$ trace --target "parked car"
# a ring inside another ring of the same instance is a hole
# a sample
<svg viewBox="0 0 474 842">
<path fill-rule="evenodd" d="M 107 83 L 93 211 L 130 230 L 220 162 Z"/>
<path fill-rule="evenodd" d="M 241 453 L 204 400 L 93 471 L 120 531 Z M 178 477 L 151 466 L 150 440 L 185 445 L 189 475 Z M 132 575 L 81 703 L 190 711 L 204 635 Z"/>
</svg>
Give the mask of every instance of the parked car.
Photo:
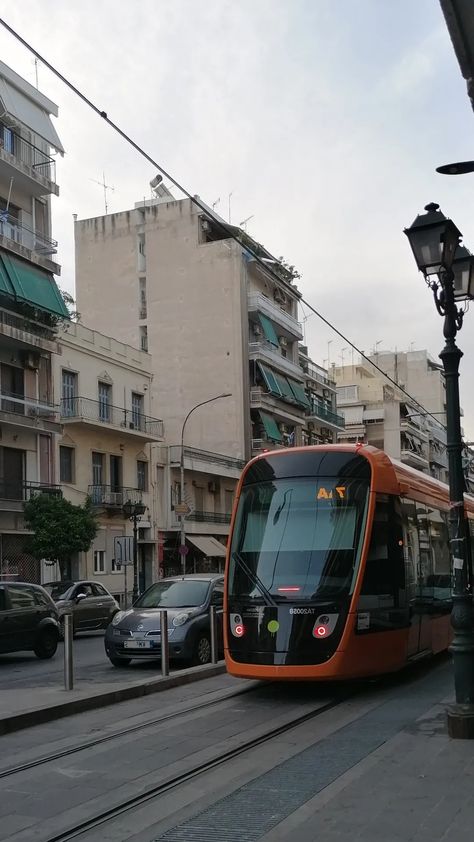
<svg viewBox="0 0 474 842">
<path fill-rule="evenodd" d="M 105 629 L 113 617 L 119 610 L 119 605 L 115 599 L 101 583 L 93 581 L 65 581 L 49 583 L 45 586 L 55 603 L 59 613 L 61 630 L 62 635 L 64 628 L 64 615 L 72 612 L 73 620 L 73 635 L 85 630 Z"/>
<path fill-rule="evenodd" d="M 43 587 L 35 584 L 1 581 L 0 586 L 0 653 L 5 654 L 20 651 L 33 651 L 39 659 L 49 659 L 55 655 L 59 638 L 59 615 L 53 600 Z"/>
<path fill-rule="evenodd" d="M 131 609 L 117 613 L 105 632 L 105 651 L 113 665 L 119 667 L 129 664 L 132 659 L 153 659 L 161 657 L 161 635 L 159 609 L 167 609 L 170 660 L 186 661 L 195 664 L 207 664 L 211 657 L 209 607 L 215 604 L 217 620 L 217 636 L 219 648 L 223 651 L 222 625 L 224 582 L 222 574 L 194 574 L 181 577 L 164 578 L 150 587 L 137 599 Z"/>
</svg>

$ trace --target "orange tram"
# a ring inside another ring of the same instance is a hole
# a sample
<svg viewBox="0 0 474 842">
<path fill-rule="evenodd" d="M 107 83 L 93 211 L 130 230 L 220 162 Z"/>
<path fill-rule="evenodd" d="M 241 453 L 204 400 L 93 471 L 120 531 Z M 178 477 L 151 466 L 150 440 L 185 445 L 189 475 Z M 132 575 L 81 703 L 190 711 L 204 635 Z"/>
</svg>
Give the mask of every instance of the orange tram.
<svg viewBox="0 0 474 842">
<path fill-rule="evenodd" d="M 247 464 L 238 485 L 229 538 L 225 583 L 225 654 L 228 673 L 240 677 L 275 680 L 330 680 L 366 677 L 398 670 L 414 659 L 446 650 L 451 640 L 451 567 L 448 537 L 449 494 L 446 485 L 396 461 L 374 447 L 357 445 L 330 445 L 287 449 L 263 453 Z M 474 498 L 465 496 L 469 533 L 474 536 Z"/>
</svg>

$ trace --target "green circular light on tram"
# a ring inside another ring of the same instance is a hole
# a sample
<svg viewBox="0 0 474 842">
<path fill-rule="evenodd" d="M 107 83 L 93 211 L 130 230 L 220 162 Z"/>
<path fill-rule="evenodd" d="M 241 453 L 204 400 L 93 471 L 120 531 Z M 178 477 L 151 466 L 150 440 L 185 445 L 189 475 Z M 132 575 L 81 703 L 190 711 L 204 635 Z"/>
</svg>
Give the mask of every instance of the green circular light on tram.
<svg viewBox="0 0 474 842">
<path fill-rule="evenodd" d="M 267 628 L 269 632 L 273 634 L 277 632 L 280 626 L 279 622 L 276 620 L 270 620 L 267 625 Z"/>
</svg>

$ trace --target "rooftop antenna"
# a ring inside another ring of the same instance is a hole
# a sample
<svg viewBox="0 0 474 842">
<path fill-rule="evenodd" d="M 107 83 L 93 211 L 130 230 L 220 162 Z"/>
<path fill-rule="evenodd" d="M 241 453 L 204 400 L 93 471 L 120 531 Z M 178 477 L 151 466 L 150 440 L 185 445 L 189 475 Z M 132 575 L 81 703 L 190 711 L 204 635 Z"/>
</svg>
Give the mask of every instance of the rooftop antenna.
<svg viewBox="0 0 474 842">
<path fill-rule="evenodd" d="M 342 348 L 340 353 L 341 361 L 341 368 L 344 368 L 344 357 L 345 353 L 348 349 L 347 346 L 343 348 Z"/>
<path fill-rule="evenodd" d="M 219 196 L 212 204 L 212 209 L 214 210 L 216 206 L 220 203 L 220 198 Z"/>
<path fill-rule="evenodd" d="M 106 184 L 105 177 L 105 173 L 103 173 L 103 181 L 101 182 L 94 179 L 88 179 L 91 181 L 103 187 L 104 192 L 104 196 L 105 214 L 107 215 L 108 210 L 107 197 L 107 190 L 115 191 L 115 188 Z"/>
<path fill-rule="evenodd" d="M 36 87 L 37 89 L 39 88 L 38 73 L 38 60 L 35 56 L 34 60 L 35 70 Z"/>
<path fill-rule="evenodd" d="M 248 222 L 253 218 L 254 218 L 254 215 L 251 215 L 239 223 L 239 227 L 243 228 L 246 232 L 247 228 L 246 227 Z"/>
<path fill-rule="evenodd" d="M 231 198 L 233 194 L 232 190 L 228 195 L 228 213 L 229 225 L 231 222 Z"/>
</svg>

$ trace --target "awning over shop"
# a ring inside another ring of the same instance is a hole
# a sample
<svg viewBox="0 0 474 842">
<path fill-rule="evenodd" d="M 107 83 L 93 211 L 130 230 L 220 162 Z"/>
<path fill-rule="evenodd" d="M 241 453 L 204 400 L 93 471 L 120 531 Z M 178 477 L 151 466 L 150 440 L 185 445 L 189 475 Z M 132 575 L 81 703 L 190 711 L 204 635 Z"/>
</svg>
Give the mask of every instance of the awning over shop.
<svg viewBox="0 0 474 842">
<path fill-rule="evenodd" d="M 187 535 L 186 540 L 194 546 L 207 557 L 226 557 L 226 550 L 225 546 L 212 536 L 192 536 Z"/>
<path fill-rule="evenodd" d="M 266 339 L 273 345 L 277 347 L 279 346 L 279 342 L 278 337 L 273 324 L 271 320 L 266 316 L 258 311 L 258 317 Z"/>
<path fill-rule="evenodd" d="M 263 424 L 268 439 L 278 442 L 282 442 L 282 435 L 274 418 L 266 413 L 259 411 L 259 415 Z"/>
<path fill-rule="evenodd" d="M 16 257 L 5 252 L 0 251 L 0 292 L 18 301 L 47 312 L 65 318 L 69 318 L 69 313 L 52 274 Z"/>
<path fill-rule="evenodd" d="M 3 63 L 0 61 L 0 98 L 3 105 L 2 111 L 31 130 L 63 155 L 64 149 L 50 118 L 50 113 L 57 117 L 58 111 L 57 106 Z"/>
</svg>

